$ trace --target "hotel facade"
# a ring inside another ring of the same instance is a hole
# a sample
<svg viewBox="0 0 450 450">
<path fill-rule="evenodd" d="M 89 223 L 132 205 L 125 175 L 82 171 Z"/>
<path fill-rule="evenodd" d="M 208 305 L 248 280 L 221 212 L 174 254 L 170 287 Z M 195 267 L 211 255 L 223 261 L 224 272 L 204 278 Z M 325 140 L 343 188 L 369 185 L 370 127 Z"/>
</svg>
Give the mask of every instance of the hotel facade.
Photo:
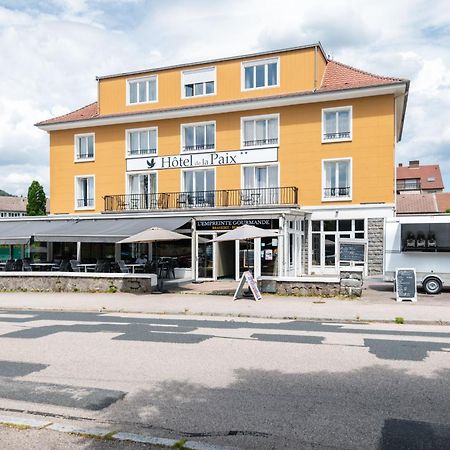
<svg viewBox="0 0 450 450">
<path fill-rule="evenodd" d="M 256 276 L 280 278 L 335 274 L 339 272 L 338 243 L 340 239 L 354 239 L 367 243 L 364 265 L 365 274 L 380 274 L 383 270 L 384 221 L 395 214 L 395 145 L 401 138 L 409 85 L 407 80 L 374 75 L 329 59 L 319 43 L 295 48 L 97 77 L 98 101 L 67 114 L 38 123 L 38 127 L 50 134 L 50 214 L 57 220 L 76 220 L 94 231 L 74 234 L 73 242 L 83 242 L 89 254 L 89 235 L 99 245 L 110 245 L 116 258 L 137 249 L 124 249 L 114 243 L 121 239 L 109 227 L 128 227 L 129 234 L 152 225 L 178 230 L 193 239 L 160 246 L 157 252 L 178 257 L 178 265 L 196 280 L 236 278 L 251 265 Z M 254 240 L 254 252 L 249 252 L 245 241 L 215 243 L 210 241 L 221 233 L 244 223 L 279 230 L 279 237 Z M 57 234 L 44 233 L 57 249 Z"/>
</svg>

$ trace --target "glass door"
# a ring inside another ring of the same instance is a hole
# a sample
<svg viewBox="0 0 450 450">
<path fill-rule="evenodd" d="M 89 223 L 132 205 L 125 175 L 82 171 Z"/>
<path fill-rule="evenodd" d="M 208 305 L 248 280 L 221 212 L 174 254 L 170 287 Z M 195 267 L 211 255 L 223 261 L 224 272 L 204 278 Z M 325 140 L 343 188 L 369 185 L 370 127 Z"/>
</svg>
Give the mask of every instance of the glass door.
<svg viewBox="0 0 450 450">
<path fill-rule="evenodd" d="M 215 233 L 203 233 L 201 234 L 197 234 L 196 241 L 197 248 L 196 269 L 197 279 L 202 280 L 216 280 L 215 269 L 215 243 L 210 241 L 218 235 Z"/>
</svg>

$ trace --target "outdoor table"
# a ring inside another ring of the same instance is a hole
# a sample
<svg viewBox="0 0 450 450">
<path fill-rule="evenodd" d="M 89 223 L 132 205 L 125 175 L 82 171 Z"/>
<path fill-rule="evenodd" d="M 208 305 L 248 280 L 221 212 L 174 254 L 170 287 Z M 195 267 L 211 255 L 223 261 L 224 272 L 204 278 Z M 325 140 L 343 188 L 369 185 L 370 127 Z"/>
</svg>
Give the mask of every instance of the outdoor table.
<svg viewBox="0 0 450 450">
<path fill-rule="evenodd" d="M 95 263 L 91 263 L 81 264 L 81 263 L 77 265 L 80 269 L 81 270 L 85 272 L 88 272 L 88 269 L 94 269 L 94 271 L 97 264 Z"/>
<path fill-rule="evenodd" d="M 32 270 L 37 269 L 42 269 L 43 271 L 47 271 L 51 269 L 51 268 L 55 266 L 55 264 L 50 262 L 42 262 L 38 263 L 30 263 L 30 265 L 32 268 Z"/>
<path fill-rule="evenodd" d="M 135 264 L 125 264 L 126 267 L 131 268 L 131 272 L 134 273 L 135 273 L 135 271 L 136 267 L 143 268 L 145 267 L 145 264 L 139 264 L 133 263 Z"/>
</svg>

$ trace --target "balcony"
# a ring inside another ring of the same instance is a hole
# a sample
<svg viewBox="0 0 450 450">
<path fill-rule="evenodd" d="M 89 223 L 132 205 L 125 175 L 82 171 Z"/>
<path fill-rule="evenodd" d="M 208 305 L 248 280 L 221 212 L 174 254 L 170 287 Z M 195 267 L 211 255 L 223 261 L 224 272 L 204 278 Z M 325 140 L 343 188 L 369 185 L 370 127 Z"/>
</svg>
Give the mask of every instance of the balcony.
<svg viewBox="0 0 450 450">
<path fill-rule="evenodd" d="M 298 205 L 298 187 L 277 187 L 275 188 L 259 188 L 224 190 L 203 191 L 193 192 L 176 192 L 141 194 L 130 194 L 108 195 L 104 197 L 104 212 L 129 211 L 142 211 L 168 209 L 205 208 L 248 207 L 287 205 Z"/>
<path fill-rule="evenodd" d="M 419 179 L 406 179 L 402 180 L 397 180 L 396 184 L 396 188 L 398 193 L 402 191 L 412 191 L 421 190 L 421 180 Z"/>
</svg>

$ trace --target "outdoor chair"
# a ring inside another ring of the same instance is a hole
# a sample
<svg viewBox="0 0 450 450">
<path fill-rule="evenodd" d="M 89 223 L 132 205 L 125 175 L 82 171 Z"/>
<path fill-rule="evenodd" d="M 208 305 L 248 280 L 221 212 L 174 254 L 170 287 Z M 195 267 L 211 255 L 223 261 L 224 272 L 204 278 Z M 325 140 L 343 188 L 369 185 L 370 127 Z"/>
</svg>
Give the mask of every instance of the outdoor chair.
<svg viewBox="0 0 450 450">
<path fill-rule="evenodd" d="M 7 261 L 5 267 L 5 271 L 10 272 L 14 271 L 14 260 L 10 259 L 8 260 Z"/>
<path fill-rule="evenodd" d="M 71 265 L 69 261 L 70 260 L 62 260 L 59 269 L 59 271 L 64 272 L 70 272 L 71 270 Z"/>
<path fill-rule="evenodd" d="M 121 273 L 130 273 L 130 271 L 128 267 L 127 268 L 123 260 L 119 260 L 118 262 L 117 260 L 117 264 Z"/>
<path fill-rule="evenodd" d="M 80 272 L 79 262 L 76 260 L 70 260 L 70 266 L 73 272 Z"/>
<path fill-rule="evenodd" d="M 59 260 L 55 260 L 53 265 L 50 270 L 53 271 L 60 271 L 61 263 L 61 261 Z"/>
<path fill-rule="evenodd" d="M 30 259 L 26 258 L 23 260 L 22 271 L 32 271 L 32 268 L 30 264 Z"/>
<path fill-rule="evenodd" d="M 18 259 L 13 263 L 14 271 L 22 271 L 23 264 L 23 260 L 22 259 Z"/>
</svg>

